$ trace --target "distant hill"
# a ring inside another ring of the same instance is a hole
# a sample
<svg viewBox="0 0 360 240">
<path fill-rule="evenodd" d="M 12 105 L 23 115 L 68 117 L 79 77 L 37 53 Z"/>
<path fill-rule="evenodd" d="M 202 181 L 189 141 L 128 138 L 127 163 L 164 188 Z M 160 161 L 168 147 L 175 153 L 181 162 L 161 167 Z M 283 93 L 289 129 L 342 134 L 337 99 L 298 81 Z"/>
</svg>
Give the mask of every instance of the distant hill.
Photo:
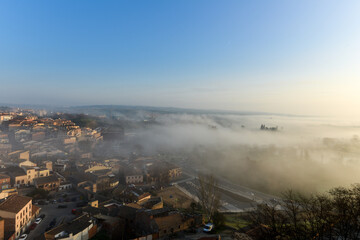
<svg viewBox="0 0 360 240">
<path fill-rule="evenodd" d="M 221 114 L 244 115 L 273 115 L 277 116 L 298 117 L 306 117 L 308 116 L 303 116 L 287 114 L 265 112 L 247 111 L 215 110 L 217 109 L 193 109 L 187 108 L 165 107 L 142 106 L 120 105 L 94 105 L 72 106 L 59 106 L 47 105 L 25 104 L 1 104 L 0 102 L 0 106 L 9 107 L 27 108 L 34 109 L 43 109 L 54 112 L 59 111 L 57 112 L 79 113 L 99 115 L 111 115 L 111 112 L 117 112 L 127 114 L 135 113 L 141 111 L 152 113 L 165 114 L 169 113 L 176 114 Z"/>
</svg>

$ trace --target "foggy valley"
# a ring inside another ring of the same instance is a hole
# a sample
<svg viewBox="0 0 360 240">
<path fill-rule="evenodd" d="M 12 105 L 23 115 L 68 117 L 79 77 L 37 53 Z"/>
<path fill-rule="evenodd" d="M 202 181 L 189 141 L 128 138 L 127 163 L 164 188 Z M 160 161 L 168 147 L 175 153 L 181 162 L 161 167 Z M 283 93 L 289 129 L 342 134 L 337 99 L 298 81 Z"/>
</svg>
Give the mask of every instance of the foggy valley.
<svg viewBox="0 0 360 240">
<path fill-rule="evenodd" d="M 360 0 L 247 1 L 243 0 L 142 0 L 134 1 L 112 0 L 103 1 L 69 0 L 1 0 L 0 5 L 0 240 L 325 240 L 360 240 L 360 30 Z"/>
<path fill-rule="evenodd" d="M 323 192 L 333 187 L 349 185 L 360 181 L 360 177 L 357 173 L 360 169 L 360 139 L 360 127 L 348 120 L 323 117 L 289 116 L 255 113 L 206 113 L 202 112 L 194 113 L 184 110 L 177 113 L 155 110 L 157 111 L 136 110 L 132 109 L 128 115 L 122 110 L 112 110 L 112 123 L 124 122 L 130 128 L 124 128 L 124 137 L 121 141 L 126 142 L 126 147 L 123 151 L 127 153 L 134 151 L 146 155 L 155 155 L 159 153 L 177 153 L 188 160 L 187 167 L 191 168 L 200 166 L 219 176 L 226 178 L 239 184 L 274 194 L 278 194 L 288 189 L 294 189 L 307 193 L 314 193 Z M 259 129 L 262 124 L 271 127 L 278 127 L 278 131 L 268 131 Z M 92 114 L 100 116 L 107 112 L 106 108 Z"/>
</svg>

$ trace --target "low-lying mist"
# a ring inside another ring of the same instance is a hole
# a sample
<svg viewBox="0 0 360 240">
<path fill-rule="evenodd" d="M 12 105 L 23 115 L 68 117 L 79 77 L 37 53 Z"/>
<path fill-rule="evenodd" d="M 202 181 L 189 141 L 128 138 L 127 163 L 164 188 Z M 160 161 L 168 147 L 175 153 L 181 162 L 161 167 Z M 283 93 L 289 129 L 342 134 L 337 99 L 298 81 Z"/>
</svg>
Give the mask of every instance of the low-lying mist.
<svg viewBox="0 0 360 240">
<path fill-rule="evenodd" d="M 149 124 L 143 129 L 129 130 L 132 134 L 131 143 L 137 146 L 144 154 L 155 154 L 160 152 L 175 153 L 181 153 L 189 159 L 189 168 L 200 166 L 208 169 L 219 177 L 223 177 L 239 184 L 276 194 L 290 188 L 307 193 L 325 191 L 332 187 L 360 182 L 360 142 L 357 137 L 360 133 L 360 128 L 351 122 L 322 118 L 295 117 L 260 115 L 193 114 L 158 114 L 155 119 L 154 124 Z M 259 130 L 262 123 L 267 127 L 277 127 L 277 131 L 267 130 Z"/>
</svg>

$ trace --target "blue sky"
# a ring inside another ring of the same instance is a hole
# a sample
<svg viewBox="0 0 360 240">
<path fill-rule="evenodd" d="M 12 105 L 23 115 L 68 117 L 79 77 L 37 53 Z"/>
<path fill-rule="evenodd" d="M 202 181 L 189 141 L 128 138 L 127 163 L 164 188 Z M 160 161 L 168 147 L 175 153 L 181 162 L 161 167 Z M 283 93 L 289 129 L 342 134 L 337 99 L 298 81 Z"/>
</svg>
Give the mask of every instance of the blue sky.
<svg viewBox="0 0 360 240">
<path fill-rule="evenodd" d="M 72 0 L 36 1 L 0 1 L 0 102 L 63 105 L 110 104 L 163 106 L 260 111 L 318 115 L 353 114 L 349 107 L 360 109 L 360 43 L 360 1 L 286 1 L 212 1 L 208 0 L 150 1 L 76 1 Z"/>
</svg>

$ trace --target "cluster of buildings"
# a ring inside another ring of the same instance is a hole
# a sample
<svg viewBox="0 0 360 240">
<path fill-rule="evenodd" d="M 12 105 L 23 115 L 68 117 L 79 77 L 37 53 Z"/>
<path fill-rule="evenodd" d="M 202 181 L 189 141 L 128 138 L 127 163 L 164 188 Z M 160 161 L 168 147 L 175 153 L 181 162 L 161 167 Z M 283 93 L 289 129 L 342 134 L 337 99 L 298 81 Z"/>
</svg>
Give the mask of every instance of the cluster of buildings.
<svg viewBox="0 0 360 240">
<path fill-rule="evenodd" d="M 0 239 L 16 239 L 27 229 L 40 209 L 36 206 L 32 204 L 32 197 L 22 196 L 21 191 L 26 190 L 31 191 L 40 190 L 48 192 L 52 192 L 72 188 L 73 184 L 66 179 L 63 175 L 70 166 L 68 158 L 89 154 L 79 149 L 79 142 L 86 141 L 93 145 L 102 141 L 101 131 L 98 129 L 81 128 L 71 121 L 66 119 L 55 119 L 43 117 L 32 110 L 8 109 L 0 113 Z"/>
<path fill-rule="evenodd" d="M 180 167 L 171 163 L 165 161 L 161 161 L 150 157 L 136 157 L 138 158 L 131 159 L 127 162 L 123 163 L 120 168 L 119 171 L 124 178 L 126 184 L 136 184 L 140 185 L 144 183 L 153 185 L 158 184 L 166 184 L 175 179 L 181 177 L 182 171 Z"/>
<path fill-rule="evenodd" d="M 111 194 L 114 192 L 121 190 L 123 194 L 120 198 L 117 193 L 117 197 L 123 201 L 132 201 L 132 198 L 128 196 L 124 190 L 130 187 L 147 188 L 153 188 L 159 186 L 167 186 L 171 181 L 180 177 L 182 173 L 181 168 L 173 164 L 167 162 L 156 160 L 150 157 L 143 157 L 132 160 L 130 158 L 118 159 L 114 158 L 101 161 L 101 160 L 94 161 L 90 159 L 79 159 L 75 161 L 75 166 L 74 173 L 66 178 L 73 184 L 74 188 L 90 199 L 98 193 L 104 193 Z"/>
<path fill-rule="evenodd" d="M 69 162 L 68 158 L 73 157 L 88 158 L 92 156 L 90 152 L 85 152 L 80 149 L 81 142 L 85 142 L 94 145 L 102 140 L 101 130 L 97 129 L 82 128 L 78 126 L 70 120 L 64 119 L 54 119 L 46 117 L 41 117 L 32 110 L 9 109 L 5 112 L 0 112 L 0 176 L 3 182 L 1 185 L 0 199 L 7 197 L 5 193 L 11 188 L 17 188 L 33 186 L 47 190 L 56 190 L 61 186 L 61 182 L 67 181 L 62 175 L 69 166 Z"/>
<path fill-rule="evenodd" d="M 163 199 L 153 194 L 156 189 L 164 186 L 168 186 L 171 181 L 180 177 L 182 173 L 181 168 L 171 163 L 159 160 L 154 157 L 148 157 L 132 155 L 125 157 L 116 157 L 105 159 L 95 155 L 94 150 L 97 146 L 102 144 L 103 137 L 101 129 L 81 128 L 71 121 L 66 119 L 54 119 L 47 117 L 43 117 L 30 110 L 22 111 L 18 109 L 14 111 L 0 112 L 0 239 L 16 239 L 27 229 L 41 209 L 32 203 L 32 197 L 22 196 L 20 192 L 25 189 L 44 191 L 51 193 L 71 189 L 81 194 L 85 206 L 78 207 L 74 213 L 76 217 L 70 222 L 64 222 L 43 233 L 43 239 L 64 239 L 68 240 L 79 239 L 90 239 L 102 230 L 114 239 L 158 239 L 170 236 L 175 233 L 202 225 L 202 215 L 184 213 L 164 205 Z M 107 135 L 110 139 L 119 132 L 107 129 Z"/>
<path fill-rule="evenodd" d="M 8 154 L 14 151 L 21 149 L 31 150 L 32 156 L 48 158 L 49 157 L 54 157 L 76 152 L 77 143 L 87 141 L 94 143 L 102 140 L 101 130 L 99 129 L 82 128 L 78 126 L 70 120 L 64 119 L 54 119 L 40 116 L 27 112 L 7 112 L 9 113 L 0 112 L 0 122 L 1 126 L 0 131 L 0 154 Z"/>
<path fill-rule="evenodd" d="M 135 202 L 127 204 L 112 199 L 100 202 L 97 200 L 90 201 L 88 205 L 77 209 L 75 213 L 77 217 L 72 222 L 64 223 L 48 231 L 44 234 L 46 240 L 63 239 L 89 239 L 102 230 L 106 235 L 112 239 L 161 239 L 172 236 L 178 232 L 201 226 L 203 222 L 202 215 L 183 213 L 174 209 L 168 208 L 163 206 L 161 200 L 148 194 L 142 194 Z"/>
</svg>

